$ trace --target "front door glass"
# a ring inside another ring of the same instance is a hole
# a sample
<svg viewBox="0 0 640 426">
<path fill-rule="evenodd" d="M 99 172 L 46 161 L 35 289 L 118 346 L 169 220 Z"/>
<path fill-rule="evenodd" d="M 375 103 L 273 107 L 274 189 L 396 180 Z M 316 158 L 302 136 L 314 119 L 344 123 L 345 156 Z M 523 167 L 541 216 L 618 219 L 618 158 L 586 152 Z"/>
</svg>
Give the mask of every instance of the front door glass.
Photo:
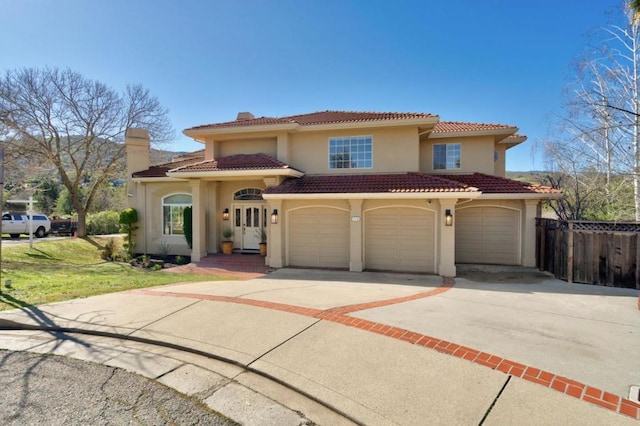
<svg viewBox="0 0 640 426">
<path fill-rule="evenodd" d="M 235 230 L 234 234 L 237 248 L 238 244 L 244 250 L 258 250 L 263 226 L 265 225 L 264 216 L 262 212 L 264 209 L 261 204 L 246 204 L 236 204 L 234 208 Z"/>
</svg>

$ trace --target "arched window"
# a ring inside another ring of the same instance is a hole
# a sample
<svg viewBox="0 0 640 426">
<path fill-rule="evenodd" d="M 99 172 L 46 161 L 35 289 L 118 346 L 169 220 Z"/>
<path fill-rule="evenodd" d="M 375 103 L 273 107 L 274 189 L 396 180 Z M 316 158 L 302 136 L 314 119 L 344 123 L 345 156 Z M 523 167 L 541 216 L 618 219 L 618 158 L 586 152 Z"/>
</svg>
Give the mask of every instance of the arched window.
<svg viewBox="0 0 640 426">
<path fill-rule="evenodd" d="M 244 188 L 234 193 L 234 201 L 263 201 L 262 194 L 263 190 L 258 188 Z"/>
<path fill-rule="evenodd" d="M 183 215 L 185 207 L 191 207 L 192 203 L 192 196 L 189 194 L 174 194 L 163 198 L 162 202 L 163 212 L 163 235 L 184 235 L 183 220 Z"/>
</svg>

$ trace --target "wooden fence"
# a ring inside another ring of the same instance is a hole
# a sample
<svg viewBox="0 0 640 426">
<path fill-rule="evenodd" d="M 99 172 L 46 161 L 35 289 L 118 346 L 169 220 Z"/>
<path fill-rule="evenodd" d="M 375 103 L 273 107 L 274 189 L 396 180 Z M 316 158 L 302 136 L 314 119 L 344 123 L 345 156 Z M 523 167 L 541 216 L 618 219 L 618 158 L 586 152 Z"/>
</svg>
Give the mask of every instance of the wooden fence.
<svg viewBox="0 0 640 426">
<path fill-rule="evenodd" d="M 536 218 L 536 260 L 538 269 L 552 273 L 558 278 L 569 282 L 586 283 L 598 285 L 640 289 L 640 223 L 622 223 L 575 221 L 564 221 Z"/>
</svg>

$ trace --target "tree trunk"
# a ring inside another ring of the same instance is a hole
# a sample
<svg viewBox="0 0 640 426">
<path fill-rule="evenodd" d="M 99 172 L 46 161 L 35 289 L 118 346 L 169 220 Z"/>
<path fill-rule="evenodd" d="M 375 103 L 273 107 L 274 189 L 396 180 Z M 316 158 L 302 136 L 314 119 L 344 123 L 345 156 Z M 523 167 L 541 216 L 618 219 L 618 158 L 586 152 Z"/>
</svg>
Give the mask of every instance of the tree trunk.
<svg viewBox="0 0 640 426">
<path fill-rule="evenodd" d="M 77 237 L 85 237 L 87 236 L 86 217 L 86 210 L 83 208 L 79 209 L 77 209 L 78 218 L 77 225 Z"/>
</svg>

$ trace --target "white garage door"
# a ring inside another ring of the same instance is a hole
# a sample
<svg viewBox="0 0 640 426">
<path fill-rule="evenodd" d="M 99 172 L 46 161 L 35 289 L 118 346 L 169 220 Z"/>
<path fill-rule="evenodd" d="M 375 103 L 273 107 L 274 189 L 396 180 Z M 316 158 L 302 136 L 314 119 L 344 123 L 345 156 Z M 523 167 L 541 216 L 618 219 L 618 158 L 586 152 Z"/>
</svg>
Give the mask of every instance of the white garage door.
<svg viewBox="0 0 640 426">
<path fill-rule="evenodd" d="M 396 207 L 378 209 L 367 212 L 365 216 L 365 267 L 369 269 L 388 270 L 412 272 L 435 272 L 434 249 L 434 227 L 435 217 L 433 212 L 415 208 L 405 208 Z"/>
<path fill-rule="evenodd" d="M 513 265 L 519 264 L 519 211 L 495 207 L 472 207 L 456 211 L 456 263 L 475 263 Z"/>
<path fill-rule="evenodd" d="M 289 237 L 289 265 L 298 266 L 336 268 L 349 268 L 349 212 L 330 208 L 306 208 L 291 212 L 290 216 Z"/>
</svg>

